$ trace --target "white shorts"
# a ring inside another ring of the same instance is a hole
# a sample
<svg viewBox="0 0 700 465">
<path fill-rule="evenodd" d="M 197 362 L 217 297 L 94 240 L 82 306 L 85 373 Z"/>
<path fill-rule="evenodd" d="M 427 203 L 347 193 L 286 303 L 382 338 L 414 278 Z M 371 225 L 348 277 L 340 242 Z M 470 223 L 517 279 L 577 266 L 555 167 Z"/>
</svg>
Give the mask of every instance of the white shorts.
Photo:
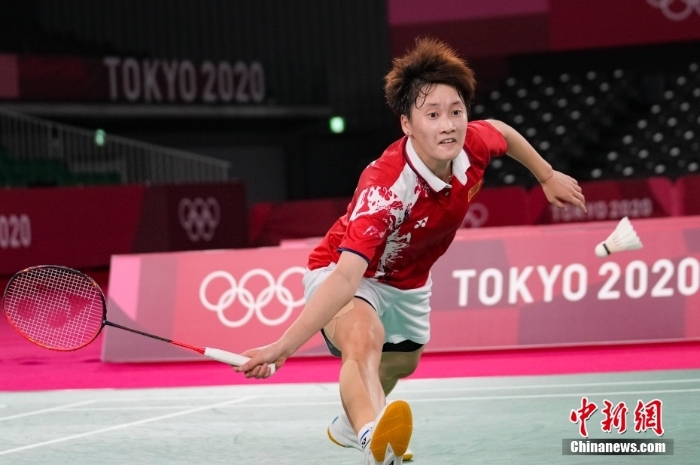
<svg viewBox="0 0 700 465">
<path fill-rule="evenodd" d="M 385 342 L 394 344 L 406 341 L 412 341 L 418 344 L 426 344 L 430 338 L 430 326 L 429 322 L 430 306 L 429 301 L 431 294 L 432 281 L 429 276 L 427 284 L 419 288 L 408 290 L 401 290 L 368 278 L 362 278 L 355 296 L 367 301 L 377 312 L 384 327 L 385 333 Z M 336 265 L 333 263 L 326 267 L 308 271 L 303 278 L 303 283 L 305 290 L 305 298 L 307 303 L 318 287 L 330 274 Z"/>
</svg>

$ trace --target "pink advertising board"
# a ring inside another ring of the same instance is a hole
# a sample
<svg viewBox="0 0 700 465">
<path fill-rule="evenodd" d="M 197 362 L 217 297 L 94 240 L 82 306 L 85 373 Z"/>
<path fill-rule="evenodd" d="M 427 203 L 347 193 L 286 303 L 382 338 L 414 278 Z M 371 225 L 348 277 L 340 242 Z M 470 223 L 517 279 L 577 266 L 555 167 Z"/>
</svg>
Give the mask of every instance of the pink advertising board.
<svg viewBox="0 0 700 465">
<path fill-rule="evenodd" d="M 338 199 L 321 199 L 279 202 L 263 202 L 253 205 L 250 215 L 250 243 L 254 246 L 265 246 L 278 245 L 284 240 L 303 239 L 323 236 L 338 218 L 345 214 L 351 199 L 346 197 Z M 530 195 L 526 189 L 517 185 L 508 187 L 486 188 L 480 190 L 472 202 L 462 224 L 463 228 L 474 228 L 498 226 L 509 226 L 530 224 L 531 219 L 529 211 Z"/>
<path fill-rule="evenodd" d="M 429 36 L 444 39 L 471 60 L 475 58 L 507 56 L 511 54 L 610 47 L 697 40 L 700 36 L 700 5 L 694 0 L 501 0 L 445 0 L 439 2 L 439 8 L 433 0 L 389 0 L 387 9 L 391 36 L 392 56 L 400 56 L 420 36 Z"/>
<path fill-rule="evenodd" d="M 462 224 L 462 228 L 478 228 L 498 226 L 517 226 L 530 224 L 529 210 L 530 202 L 530 196 L 527 190 L 520 186 L 506 186 L 508 187 L 486 188 L 482 189 L 474 198 Z"/>
<path fill-rule="evenodd" d="M 410 24 L 435 23 L 481 18 L 492 18 L 539 14 L 547 14 L 549 0 L 500 0 L 496 2 L 489 0 L 441 0 L 438 9 L 434 3 L 427 0 L 389 0 L 387 4 L 389 25 L 393 26 Z"/>
<path fill-rule="evenodd" d="M 679 215 L 700 215 L 700 175 L 690 175 L 679 178 L 676 183 L 677 194 L 679 201 Z"/>
<path fill-rule="evenodd" d="M 617 222 L 460 230 L 452 246 L 433 268 L 432 335 L 427 351 L 449 351 L 697 339 L 700 335 L 700 216 L 692 217 L 632 220 L 645 246 L 640 250 L 616 254 L 602 260 L 594 255 L 594 246 L 608 236 Z M 300 241 L 287 246 L 239 250 L 226 250 L 113 256 L 110 276 L 108 314 L 111 321 L 189 343 L 238 351 L 272 342 L 284 332 L 304 306 L 301 279 L 312 243 Z M 196 359 L 194 355 L 164 344 L 107 327 L 103 349 L 103 360 L 116 362 Z M 299 350 L 298 356 L 327 354 L 319 334 Z"/>
<path fill-rule="evenodd" d="M 549 13 L 551 44 L 551 50 L 562 50 L 633 45 L 679 41 L 697 40 L 700 36 L 700 7 L 696 1 L 654 0 L 550 0 Z"/>
<path fill-rule="evenodd" d="M 0 275 L 11 275 L 25 267 L 43 264 L 58 264 L 75 268 L 107 267 L 112 255 L 175 250 L 194 250 L 243 247 L 247 245 L 247 231 L 245 193 L 243 184 L 239 182 L 232 183 L 153 186 L 137 185 L 0 189 Z"/>
<path fill-rule="evenodd" d="M 549 224 L 598 221 L 616 221 L 626 216 L 632 219 L 665 217 L 679 214 L 678 198 L 674 184 L 670 179 L 662 177 L 654 177 L 641 179 L 582 182 L 580 185 L 586 198 L 587 214 L 571 206 L 565 210 L 559 209 L 548 202 L 542 190 L 538 188 L 532 189 L 530 193 L 530 208 L 532 224 Z"/>
<path fill-rule="evenodd" d="M 641 250 L 623 252 L 601 259 L 594 255 L 594 247 L 612 232 L 617 222 L 461 231 L 449 250 L 436 264 L 433 271 L 433 339 L 430 344 L 430 350 L 461 350 L 502 347 L 554 346 L 692 339 L 700 335 L 700 217 L 636 220 L 632 221 L 644 245 Z"/>
<path fill-rule="evenodd" d="M 246 349 L 271 342 L 282 334 L 303 308 L 303 288 L 301 283 L 309 248 L 285 248 L 271 247 L 252 249 L 114 256 L 111 264 L 108 305 L 108 319 L 117 323 L 187 343 L 239 352 Z M 106 330 L 102 359 L 108 361 L 145 361 L 198 359 L 197 355 L 162 343 L 110 328 Z M 316 355 L 325 353 L 323 339 L 318 335 L 300 349 L 299 355 Z"/>
</svg>

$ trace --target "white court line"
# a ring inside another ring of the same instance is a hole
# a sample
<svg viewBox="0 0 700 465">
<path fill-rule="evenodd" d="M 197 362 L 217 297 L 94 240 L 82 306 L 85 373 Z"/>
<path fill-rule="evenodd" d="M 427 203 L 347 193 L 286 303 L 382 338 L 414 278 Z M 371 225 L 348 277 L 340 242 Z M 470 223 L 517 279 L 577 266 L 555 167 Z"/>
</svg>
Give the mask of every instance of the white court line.
<svg viewBox="0 0 700 465">
<path fill-rule="evenodd" d="M 414 399 L 405 399 L 411 403 L 422 402 L 434 402 L 457 401 L 488 400 L 517 399 L 547 398 L 556 397 L 580 397 L 605 396 L 622 395 L 658 393 L 677 393 L 700 392 L 700 389 L 665 390 L 633 391 L 615 391 L 611 392 L 583 393 L 549 394 L 535 395 L 497 396 L 464 397 L 446 398 Z"/>
<path fill-rule="evenodd" d="M 581 383 L 559 384 L 520 385 L 516 386 L 493 386 L 471 387 L 442 388 L 430 389 L 398 389 L 393 392 L 402 394 L 466 391 L 496 390 L 533 389 L 604 386 L 647 384 L 663 384 L 686 383 L 700 382 L 700 378 L 694 378 L 692 379 L 652 380 L 609 382 Z M 184 400 L 206 400 L 227 398 L 231 396 L 202 396 L 160 397 L 156 399 L 149 397 L 140 397 L 113 399 L 105 399 L 99 401 L 101 402 L 120 402 L 143 401 Z M 338 396 L 338 392 L 326 392 L 318 393 L 316 392 L 312 394 L 307 393 L 277 394 L 264 395 L 269 398 L 280 397 L 288 398 L 291 397 L 326 396 Z M 418 379 L 410 379 L 407 381 L 419 381 Z M 428 379 L 421 379 L 420 381 L 426 381 Z"/>
<path fill-rule="evenodd" d="M 573 393 L 551 394 L 524 395 L 502 396 L 455 397 L 447 398 L 428 398 L 418 399 L 405 398 L 403 399 L 411 403 L 458 401 L 487 400 L 510 399 L 524 399 L 539 398 L 562 397 L 582 397 L 624 395 L 637 394 L 662 393 L 677 393 L 700 392 L 700 388 L 696 389 L 666 390 L 630 391 L 596 392 L 598 393 Z M 297 403 L 270 403 L 239 405 L 231 406 L 231 408 L 250 407 L 285 407 L 317 405 L 339 404 L 339 402 L 301 402 Z"/>
<path fill-rule="evenodd" d="M 42 442 L 7 450 L 0 451 L 0 455 L 4 455 L 25 450 L 32 449 L 62 442 L 64 442 L 106 432 L 117 430 L 170 418 L 181 416 L 206 410 L 236 403 L 243 402 L 256 398 L 258 396 L 249 396 L 243 398 L 231 400 L 178 412 L 145 419 L 104 428 L 84 433 L 77 434 L 65 437 Z"/>
<path fill-rule="evenodd" d="M 172 405 L 170 406 L 157 406 L 135 407 L 104 407 L 72 408 L 61 411 L 64 412 L 83 412 L 90 411 L 88 412 L 111 411 L 135 411 L 158 410 L 166 410 L 187 409 L 199 407 L 196 405 Z"/>
<path fill-rule="evenodd" d="M 89 401 L 84 401 L 50 408 L 38 410 L 10 416 L 4 417 L 0 417 L 0 421 L 4 421 L 14 419 L 40 414 L 48 412 L 57 411 L 63 410 L 75 406 L 89 404 L 95 402 L 95 400 L 87 400 Z"/>
<path fill-rule="evenodd" d="M 621 391 L 586 393 L 537 394 L 529 395 L 495 396 L 459 397 L 433 398 L 422 398 L 414 399 L 410 398 L 402 398 L 411 403 L 448 402 L 458 401 L 493 400 L 528 399 L 564 397 L 580 397 L 605 396 L 660 393 L 683 393 L 700 392 L 700 388 L 695 389 L 665 390 Z M 284 407 L 308 406 L 329 405 L 340 405 L 340 400 L 332 402 L 317 402 L 313 401 L 305 402 L 283 403 L 254 403 L 242 405 L 232 405 L 228 408 L 233 408 Z M 90 411 L 131 410 L 131 407 L 116 407 L 112 408 L 78 408 L 67 410 L 65 412 L 82 411 Z M 181 406 L 178 408 L 187 408 L 187 406 Z M 146 410 L 149 407 L 139 408 Z M 158 407 L 161 408 L 172 408 L 170 407 Z"/>
<path fill-rule="evenodd" d="M 425 393 L 494 390 L 532 389 L 607 386 L 646 384 L 667 384 L 700 382 L 700 378 L 687 379 L 608 382 L 586 383 L 557 384 L 507 386 L 495 386 L 407 390 L 399 389 L 393 394 L 409 395 L 415 393 Z M 98 411 L 121 410 L 149 410 L 183 408 L 191 408 L 187 406 L 156 406 L 152 407 L 76 408 L 70 407 L 92 403 L 102 403 L 142 401 L 187 400 L 201 400 L 227 398 L 231 396 L 185 396 L 181 397 L 161 397 L 157 399 L 146 397 L 115 399 L 106 399 L 86 401 L 7 417 L 0 417 L 1 421 L 48 412 L 69 409 L 68 411 Z M 267 395 L 266 398 L 285 397 L 304 397 L 310 395 L 306 394 L 291 394 Z M 284 405 L 330 405 L 338 402 L 318 402 L 316 403 L 297 403 Z M 538 396 L 497 396 L 494 398 L 528 398 L 547 397 L 548 395 Z M 337 392 L 329 393 L 314 393 L 313 396 L 338 396 Z M 282 404 L 267 403 L 269 404 L 257 404 L 263 406 L 278 406 Z M 695 392 L 695 390 L 680 390 L 671 392 Z M 474 399 L 491 399 L 491 397 L 479 397 Z M 471 399 L 473 398 L 445 398 L 449 399 Z M 417 400 L 422 403 L 427 400 Z M 647 392 L 657 392 L 655 391 L 643 391 Z M 579 395 L 577 394 L 565 394 L 569 395 Z"/>
<path fill-rule="evenodd" d="M 194 406 L 159 406 L 157 407 L 107 407 L 103 408 L 99 407 L 91 408 L 75 408 L 63 411 L 66 412 L 81 412 L 104 411 L 117 411 L 146 410 L 169 409 L 196 407 Z M 339 397 L 337 401 L 332 401 L 318 402 L 312 401 L 308 402 L 286 403 L 266 403 L 260 404 L 234 405 L 230 406 L 231 408 L 236 407 L 272 407 L 303 406 L 336 405 L 340 406 L 342 404 Z"/>
<path fill-rule="evenodd" d="M 516 386 L 473 387 L 453 388 L 441 388 L 421 390 L 406 390 L 402 389 L 395 392 L 407 394 L 413 392 L 442 392 L 465 391 L 494 390 L 531 389 L 579 387 L 604 386 L 613 386 L 647 384 L 664 384 L 685 383 L 700 382 L 700 379 L 677 379 L 675 380 L 632 381 L 608 382 L 585 383 L 563 384 L 522 385 Z"/>
</svg>

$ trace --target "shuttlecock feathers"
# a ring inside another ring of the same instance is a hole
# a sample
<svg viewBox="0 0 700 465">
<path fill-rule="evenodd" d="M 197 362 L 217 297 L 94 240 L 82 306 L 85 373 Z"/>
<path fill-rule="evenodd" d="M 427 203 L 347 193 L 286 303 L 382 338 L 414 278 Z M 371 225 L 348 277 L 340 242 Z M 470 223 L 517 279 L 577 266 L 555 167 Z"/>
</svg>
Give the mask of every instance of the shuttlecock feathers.
<svg viewBox="0 0 700 465">
<path fill-rule="evenodd" d="M 595 254 L 599 257 L 605 257 L 613 253 L 628 250 L 634 250 L 642 248 L 642 244 L 628 217 L 624 217 L 618 224 L 615 229 L 606 240 L 597 245 L 595 249 Z"/>
</svg>

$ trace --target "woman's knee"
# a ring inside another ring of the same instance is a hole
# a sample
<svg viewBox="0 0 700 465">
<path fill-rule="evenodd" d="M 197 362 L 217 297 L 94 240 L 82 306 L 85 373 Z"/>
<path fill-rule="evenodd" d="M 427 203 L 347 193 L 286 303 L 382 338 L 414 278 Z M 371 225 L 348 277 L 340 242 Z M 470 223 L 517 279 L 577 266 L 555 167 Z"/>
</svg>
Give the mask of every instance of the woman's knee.
<svg viewBox="0 0 700 465">
<path fill-rule="evenodd" d="M 349 356 L 354 358 L 367 356 L 369 354 L 381 354 L 384 341 L 384 329 L 374 309 L 367 303 L 359 299 L 354 299 L 355 303 L 355 307 L 335 320 L 335 332 L 331 342 L 341 351 L 344 357 Z"/>
<path fill-rule="evenodd" d="M 383 331 L 369 325 L 355 325 L 352 331 L 349 331 L 342 340 L 339 348 L 343 355 L 349 357 L 364 357 L 371 354 L 380 357 L 382 349 L 384 336 Z"/>
</svg>

